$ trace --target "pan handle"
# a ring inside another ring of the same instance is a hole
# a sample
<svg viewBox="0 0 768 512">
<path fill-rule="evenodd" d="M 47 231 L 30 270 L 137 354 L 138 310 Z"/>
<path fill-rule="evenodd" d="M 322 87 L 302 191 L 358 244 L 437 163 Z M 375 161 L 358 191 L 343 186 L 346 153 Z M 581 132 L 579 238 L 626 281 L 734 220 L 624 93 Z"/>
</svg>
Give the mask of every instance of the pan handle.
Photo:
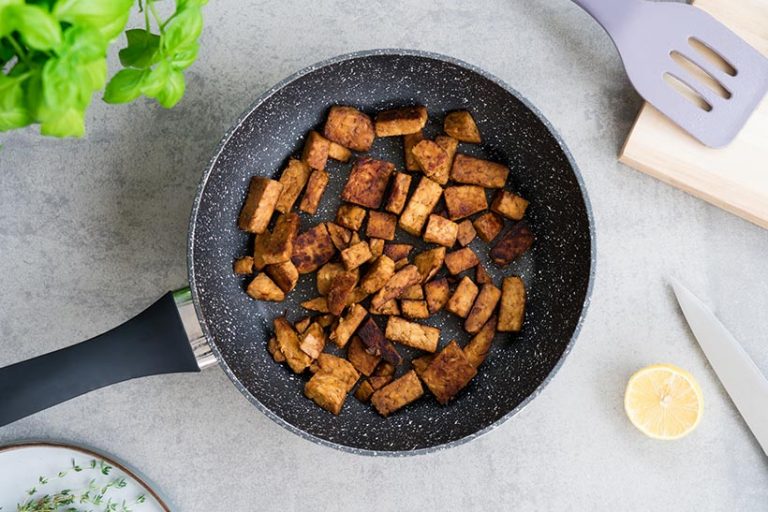
<svg viewBox="0 0 768 512">
<path fill-rule="evenodd" d="M 216 361 L 199 327 L 187 288 L 176 292 L 168 292 L 148 308 L 123 324 L 89 340 L 0 369 L 0 427 L 27 416 L 99 388 L 138 377 L 179 372 L 197 372 Z"/>
</svg>

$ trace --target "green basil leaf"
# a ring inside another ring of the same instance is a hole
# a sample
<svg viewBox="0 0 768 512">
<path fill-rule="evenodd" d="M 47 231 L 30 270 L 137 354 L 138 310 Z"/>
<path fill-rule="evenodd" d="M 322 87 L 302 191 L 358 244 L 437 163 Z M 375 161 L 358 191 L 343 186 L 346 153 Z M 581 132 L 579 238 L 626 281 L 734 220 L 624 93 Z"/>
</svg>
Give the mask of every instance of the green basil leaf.
<svg viewBox="0 0 768 512">
<path fill-rule="evenodd" d="M 177 0 L 177 8 L 180 10 L 185 9 L 189 7 L 201 7 L 207 4 L 209 2 L 206 0 Z"/>
<path fill-rule="evenodd" d="M 0 131 L 4 131 L 28 125 L 31 121 L 31 117 L 25 104 L 24 94 L 22 85 L 26 78 L 11 78 L 0 74 Z"/>
<path fill-rule="evenodd" d="M 202 30 L 203 23 L 202 14 L 200 8 L 191 7 L 176 12 L 170 19 L 165 27 L 162 37 L 162 44 L 167 53 L 172 54 L 179 49 L 189 46 L 197 40 Z"/>
<path fill-rule="evenodd" d="M 76 101 L 78 90 L 77 77 L 71 65 L 65 60 L 58 58 L 51 58 L 45 64 L 42 71 L 43 99 L 45 104 L 51 108 L 60 109 L 72 105 Z"/>
<path fill-rule="evenodd" d="M 130 69 L 123 69 L 114 75 L 107 85 L 103 99 L 108 103 L 125 103 L 135 100 L 141 93 L 142 82 L 147 73 L 146 70 Z"/>
<path fill-rule="evenodd" d="M 107 70 L 107 62 L 105 58 L 82 65 L 77 69 L 79 89 L 78 96 L 78 105 L 84 110 L 90 103 L 94 92 L 102 88 L 106 82 Z"/>
<path fill-rule="evenodd" d="M 183 72 L 176 70 L 172 70 L 164 87 L 158 94 L 156 98 L 159 104 L 165 108 L 171 108 L 183 97 L 185 90 L 185 84 Z"/>
<path fill-rule="evenodd" d="M 29 47 L 39 50 L 48 50 L 60 46 L 62 39 L 60 23 L 44 8 L 33 5 L 14 5 L 7 7 L 3 10 L 4 23 L 11 26 L 20 33 L 23 40 Z"/>
<path fill-rule="evenodd" d="M 142 84 L 142 92 L 146 97 L 155 98 L 164 89 L 172 71 L 170 64 L 166 60 L 162 60 L 152 69 L 149 72 L 145 77 Z"/>
<path fill-rule="evenodd" d="M 120 50 L 119 54 L 120 62 L 126 67 L 146 68 L 157 62 L 159 58 L 159 54 L 160 36 L 141 29 L 133 29 L 126 31 L 127 44 L 126 48 Z"/>
<path fill-rule="evenodd" d="M 134 0 L 59 0 L 54 4 L 53 15 L 60 20 L 76 25 L 85 25 L 98 28 L 104 37 L 110 40 L 121 32 L 127 20 Z"/>
<path fill-rule="evenodd" d="M 46 119 L 41 123 L 40 131 L 42 135 L 61 137 L 67 137 L 69 136 L 80 137 L 85 133 L 84 118 L 84 111 L 78 109 L 74 107 L 70 107 L 63 110 L 50 112 L 46 115 Z"/>
<path fill-rule="evenodd" d="M 15 50 L 11 44 L 5 39 L 0 39 L 0 67 L 2 67 L 8 62 L 16 55 Z M 0 11 L 0 17 L 2 14 Z"/>
<path fill-rule="evenodd" d="M 64 31 L 64 43 L 58 54 L 66 57 L 69 61 L 75 64 L 80 64 L 103 59 L 106 55 L 108 43 L 99 30 L 91 27 L 77 26 L 72 26 Z"/>
<path fill-rule="evenodd" d="M 199 44 L 195 42 L 187 47 L 179 50 L 171 57 L 171 62 L 174 67 L 178 69 L 185 69 L 191 65 L 196 60 L 199 49 Z"/>
</svg>

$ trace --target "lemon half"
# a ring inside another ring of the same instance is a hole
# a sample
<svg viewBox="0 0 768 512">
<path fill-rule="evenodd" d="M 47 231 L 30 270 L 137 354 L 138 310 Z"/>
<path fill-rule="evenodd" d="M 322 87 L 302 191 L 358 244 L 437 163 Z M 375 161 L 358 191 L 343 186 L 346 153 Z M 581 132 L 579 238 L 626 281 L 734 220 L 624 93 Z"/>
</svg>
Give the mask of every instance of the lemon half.
<svg viewBox="0 0 768 512">
<path fill-rule="evenodd" d="M 681 438 L 693 431 L 701 420 L 703 409 L 703 397 L 701 389 L 695 378 L 689 372 L 670 364 L 657 364 L 640 369 L 630 378 L 626 388 L 624 404 L 626 413 L 633 425 L 646 435 L 655 439 L 672 440 Z"/>
</svg>

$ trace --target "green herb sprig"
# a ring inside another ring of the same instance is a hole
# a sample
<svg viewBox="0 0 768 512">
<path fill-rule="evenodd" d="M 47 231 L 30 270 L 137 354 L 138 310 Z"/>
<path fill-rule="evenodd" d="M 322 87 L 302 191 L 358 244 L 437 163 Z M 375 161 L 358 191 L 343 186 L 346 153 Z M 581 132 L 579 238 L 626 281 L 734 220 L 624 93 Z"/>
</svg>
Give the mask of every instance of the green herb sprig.
<svg viewBox="0 0 768 512">
<path fill-rule="evenodd" d="M 84 114 L 95 92 L 106 86 L 103 99 L 109 103 L 127 103 L 141 96 L 152 98 L 165 108 L 172 108 L 184 96 L 185 82 L 183 71 L 195 61 L 199 50 L 198 40 L 203 26 L 202 7 L 208 0 L 177 0 L 172 14 L 163 20 L 159 15 L 154 0 L 138 1 L 139 11 L 144 13 L 144 28 L 126 30 L 127 46 L 119 52 L 122 68 L 107 82 L 107 48 L 124 29 L 134 4 L 132 0 L 0 0 L 0 132 L 38 123 L 42 134 L 63 137 L 84 135 Z"/>
</svg>

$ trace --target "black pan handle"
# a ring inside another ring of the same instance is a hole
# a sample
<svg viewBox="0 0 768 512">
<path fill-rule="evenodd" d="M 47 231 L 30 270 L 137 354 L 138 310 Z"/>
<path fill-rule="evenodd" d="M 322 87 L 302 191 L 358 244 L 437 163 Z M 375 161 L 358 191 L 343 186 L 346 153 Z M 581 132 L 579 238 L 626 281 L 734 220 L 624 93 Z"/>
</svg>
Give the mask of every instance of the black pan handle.
<svg viewBox="0 0 768 512">
<path fill-rule="evenodd" d="M 150 307 L 118 327 L 86 341 L 0 369 L 0 426 L 6 425 L 17 420 L 96 389 L 138 377 L 169 373 L 201 371 L 198 364 L 172 292 L 168 292 Z"/>
</svg>

